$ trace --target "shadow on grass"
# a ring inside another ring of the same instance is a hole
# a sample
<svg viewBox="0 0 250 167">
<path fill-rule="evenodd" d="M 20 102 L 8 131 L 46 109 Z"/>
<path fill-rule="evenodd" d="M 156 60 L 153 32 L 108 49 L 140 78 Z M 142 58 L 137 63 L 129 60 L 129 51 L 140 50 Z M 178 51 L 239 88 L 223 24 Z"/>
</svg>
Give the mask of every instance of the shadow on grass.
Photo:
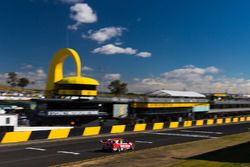
<svg viewBox="0 0 250 167">
<path fill-rule="evenodd" d="M 246 143 L 241 144 L 234 146 L 230 146 L 223 149 L 218 150 L 210 152 L 196 156 L 188 158 L 189 159 L 214 161 L 223 162 L 242 163 L 250 163 L 250 142 L 248 142 Z"/>
</svg>

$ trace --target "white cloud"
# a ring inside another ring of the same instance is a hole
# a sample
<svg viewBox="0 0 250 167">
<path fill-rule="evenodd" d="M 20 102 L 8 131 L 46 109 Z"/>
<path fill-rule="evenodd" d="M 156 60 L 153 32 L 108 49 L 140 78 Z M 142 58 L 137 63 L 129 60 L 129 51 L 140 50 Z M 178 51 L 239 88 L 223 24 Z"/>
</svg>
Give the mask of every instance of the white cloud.
<svg viewBox="0 0 250 167">
<path fill-rule="evenodd" d="M 105 45 L 101 47 L 99 47 L 93 50 L 92 52 L 95 53 L 110 55 L 115 54 L 125 54 L 132 55 L 136 54 L 136 50 L 132 48 L 129 47 L 125 48 L 119 47 L 112 44 L 109 44 Z"/>
<path fill-rule="evenodd" d="M 46 78 L 47 75 L 44 70 L 40 68 L 41 69 L 37 69 L 36 71 L 36 75 L 37 79 L 42 79 Z"/>
<path fill-rule="evenodd" d="M 32 69 L 33 67 L 33 65 L 29 64 L 23 64 L 21 68 L 22 69 Z"/>
<path fill-rule="evenodd" d="M 94 69 L 90 67 L 86 66 L 82 67 L 82 70 L 85 71 L 93 71 Z"/>
<path fill-rule="evenodd" d="M 108 45 L 104 45 L 93 50 L 92 53 L 96 53 L 108 55 L 118 54 L 122 54 L 133 55 L 137 57 L 144 58 L 152 57 L 150 56 L 153 55 L 149 52 L 141 52 L 137 53 L 137 50 L 130 47 L 125 48 L 112 44 L 106 44 Z"/>
<path fill-rule="evenodd" d="M 202 68 L 196 67 L 192 65 L 187 65 L 189 66 L 184 66 L 183 68 L 172 70 L 174 71 L 163 73 L 162 76 L 168 77 L 166 76 L 173 78 L 187 75 L 195 77 L 195 76 L 199 76 L 207 73 L 215 74 L 219 72 L 219 69 L 215 68 L 217 67 L 210 66 L 212 67 Z"/>
<path fill-rule="evenodd" d="M 211 73 L 215 73 L 213 74 L 220 72 L 218 71 L 220 70 L 215 67 L 211 66 L 211 67 L 206 68 L 206 71 Z"/>
<path fill-rule="evenodd" d="M 77 3 L 70 7 L 71 12 L 70 17 L 72 19 L 77 22 L 76 23 L 72 25 L 68 26 L 68 28 L 73 30 L 77 30 L 80 25 L 86 23 L 93 23 L 97 21 L 97 16 L 95 12 L 92 9 L 87 3 Z"/>
<path fill-rule="evenodd" d="M 106 74 L 104 75 L 104 79 L 108 81 L 119 80 L 120 80 L 121 76 L 120 74 L 116 73 L 112 74 Z"/>
<path fill-rule="evenodd" d="M 74 72 L 69 72 L 69 73 L 65 75 L 67 77 L 72 76 L 76 76 L 76 73 Z"/>
<path fill-rule="evenodd" d="M 19 79 L 20 78 L 24 77 L 27 78 L 30 82 L 34 82 L 34 85 L 29 83 L 28 88 L 32 88 L 43 89 L 45 88 L 45 86 L 47 79 L 47 75 L 43 69 L 41 68 L 39 68 L 33 71 L 25 72 L 16 72 L 16 73 Z M 5 73 L 1 74 L 0 72 L 0 83 L 3 84 L 7 85 L 6 81 L 8 77 L 8 73 Z"/>
<path fill-rule="evenodd" d="M 63 3 L 73 4 L 83 2 L 83 0 L 59 0 Z"/>
<path fill-rule="evenodd" d="M 149 52 L 138 52 L 140 53 L 136 54 L 136 56 L 144 58 L 151 57 L 152 54 Z"/>
<path fill-rule="evenodd" d="M 199 92 L 203 93 L 208 92 L 218 92 L 241 93 L 250 93 L 250 80 L 242 78 L 232 78 L 219 75 L 220 70 L 214 66 L 203 68 L 196 67 L 192 65 L 188 65 L 190 66 L 185 66 L 181 68 L 166 72 L 157 77 L 149 77 L 141 79 L 132 83 L 128 84 L 130 91 L 143 92 L 147 92 L 155 90 L 163 89 L 180 90 L 190 90 Z"/>
<path fill-rule="evenodd" d="M 96 41 L 100 43 L 104 42 L 111 39 L 112 38 L 120 36 L 122 36 L 122 33 L 125 29 L 126 31 L 126 28 L 120 27 L 104 27 L 106 28 L 102 28 L 94 32 L 92 31 L 88 31 L 89 35 L 85 35 L 81 36 L 84 38 L 88 38 Z"/>
<path fill-rule="evenodd" d="M 119 41 L 115 42 L 115 45 L 122 45 L 124 43 L 122 42 L 117 42 Z"/>
<path fill-rule="evenodd" d="M 7 79 L 8 77 L 8 73 L 3 73 L 1 74 L 0 72 L 0 83 L 2 84 L 6 84 Z"/>
<path fill-rule="evenodd" d="M 133 77 L 133 81 L 140 81 L 140 78 L 135 77 L 134 79 Z"/>
</svg>

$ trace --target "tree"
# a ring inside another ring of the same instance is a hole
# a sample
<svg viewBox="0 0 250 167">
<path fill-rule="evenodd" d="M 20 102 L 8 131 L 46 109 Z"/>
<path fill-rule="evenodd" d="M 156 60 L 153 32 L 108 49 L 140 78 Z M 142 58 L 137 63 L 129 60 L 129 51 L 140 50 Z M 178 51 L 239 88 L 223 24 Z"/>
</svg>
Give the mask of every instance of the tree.
<svg viewBox="0 0 250 167">
<path fill-rule="evenodd" d="M 108 89 L 109 89 L 111 93 L 118 94 L 125 94 L 127 91 L 127 83 L 122 82 L 119 80 L 115 80 L 113 81 L 108 85 Z"/>
<path fill-rule="evenodd" d="M 17 74 L 15 72 L 12 72 L 8 73 L 7 83 L 11 86 L 13 87 L 17 86 L 18 78 L 17 79 Z"/>
<path fill-rule="evenodd" d="M 20 78 L 18 81 L 17 87 L 18 86 L 22 88 L 26 87 L 30 82 L 27 78 Z"/>
</svg>

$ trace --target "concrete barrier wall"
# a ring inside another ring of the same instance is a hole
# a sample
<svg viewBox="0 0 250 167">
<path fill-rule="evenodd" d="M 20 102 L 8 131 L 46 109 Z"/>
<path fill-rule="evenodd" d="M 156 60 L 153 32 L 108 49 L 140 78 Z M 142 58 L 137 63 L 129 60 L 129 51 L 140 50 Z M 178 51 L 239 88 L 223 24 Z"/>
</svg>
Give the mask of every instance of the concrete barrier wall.
<svg viewBox="0 0 250 167">
<path fill-rule="evenodd" d="M 114 125 L 110 127 L 104 127 L 98 126 L 79 128 L 71 128 L 55 129 L 39 131 L 28 131 L 8 132 L 0 134 L 0 143 L 9 143 L 26 142 L 31 140 L 46 139 L 46 140 L 59 139 L 67 138 L 75 136 L 96 136 L 102 134 L 117 134 L 127 132 L 140 132 L 148 130 L 155 130 L 168 129 L 182 128 L 199 126 L 207 126 L 223 124 L 229 124 L 245 122 L 250 122 L 250 116 L 244 116 L 240 117 L 231 117 L 215 119 L 199 120 L 194 121 L 174 122 L 167 123 L 161 122 L 150 124 L 142 123 L 144 124 L 135 124 L 134 126 L 122 125 Z"/>
<path fill-rule="evenodd" d="M 18 131 L 42 131 L 46 130 L 61 129 L 71 129 L 74 127 L 65 127 L 67 126 L 63 127 L 49 126 L 48 127 L 42 126 L 44 127 L 38 126 L 27 127 L 23 126 L 24 127 L 14 127 L 14 130 L 12 130 L 17 132 Z"/>
</svg>

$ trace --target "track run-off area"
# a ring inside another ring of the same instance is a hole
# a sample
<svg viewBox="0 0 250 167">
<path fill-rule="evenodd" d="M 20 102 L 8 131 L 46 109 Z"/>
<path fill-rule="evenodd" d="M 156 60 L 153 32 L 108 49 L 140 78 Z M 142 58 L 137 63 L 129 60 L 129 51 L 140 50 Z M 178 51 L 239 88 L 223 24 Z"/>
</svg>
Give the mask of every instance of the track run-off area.
<svg viewBox="0 0 250 167">
<path fill-rule="evenodd" d="M 42 141 L 14 144 L 4 145 L 0 145 L 0 166 L 4 167 L 27 166 L 25 167 L 33 166 L 37 167 L 55 165 L 98 157 L 111 155 L 114 154 L 118 154 L 120 153 L 104 152 L 101 149 L 101 144 L 99 141 L 106 138 L 121 137 L 134 141 L 136 145 L 136 150 L 138 150 L 150 148 L 187 142 L 219 137 L 234 134 L 250 131 L 250 123 L 240 123 L 238 124 L 234 124 L 200 127 L 182 128 L 170 130 L 170 129 L 158 131 L 147 131 L 135 133 L 115 135 L 104 136 L 100 136 L 88 138 L 74 138 L 65 140 L 47 141 L 46 142 Z"/>
</svg>

